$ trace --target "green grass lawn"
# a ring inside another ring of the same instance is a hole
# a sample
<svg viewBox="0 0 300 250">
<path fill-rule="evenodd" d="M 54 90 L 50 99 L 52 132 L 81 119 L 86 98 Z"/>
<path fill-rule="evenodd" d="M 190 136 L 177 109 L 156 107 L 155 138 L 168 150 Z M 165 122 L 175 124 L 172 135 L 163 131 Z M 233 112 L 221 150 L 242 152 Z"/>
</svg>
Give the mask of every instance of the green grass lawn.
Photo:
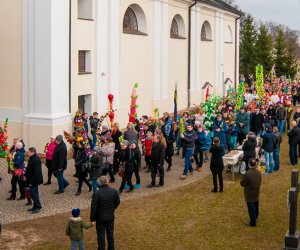
<svg viewBox="0 0 300 250">
<path fill-rule="evenodd" d="M 239 184 L 239 177 L 234 181 L 226 179 L 224 193 L 211 193 L 212 181 L 210 176 L 188 186 L 153 196 L 130 201 L 122 202 L 116 213 L 115 232 L 116 249 L 200 249 L 281 249 L 288 226 L 287 192 L 290 185 L 290 173 L 292 168 L 288 164 L 288 151 L 287 138 L 284 138 L 281 155 L 281 167 L 279 172 L 262 177 L 262 186 L 260 198 L 260 212 L 257 228 L 248 228 L 243 224 L 248 221 L 247 207 L 243 195 L 243 190 Z M 65 234 L 65 228 L 70 214 L 60 214 L 60 215 L 7 225 L 4 230 L 21 235 L 24 239 L 28 239 L 29 244 L 22 243 L 24 249 L 69 249 L 70 243 Z M 97 244 L 95 228 L 85 231 L 85 243 L 86 249 L 97 249 Z M 6 240 L 0 244 L 0 249 L 8 249 L 9 245 L 14 240 Z M 82 216 L 87 222 L 89 217 L 89 209 L 82 211 Z M 32 235 L 35 242 L 30 244 Z"/>
</svg>

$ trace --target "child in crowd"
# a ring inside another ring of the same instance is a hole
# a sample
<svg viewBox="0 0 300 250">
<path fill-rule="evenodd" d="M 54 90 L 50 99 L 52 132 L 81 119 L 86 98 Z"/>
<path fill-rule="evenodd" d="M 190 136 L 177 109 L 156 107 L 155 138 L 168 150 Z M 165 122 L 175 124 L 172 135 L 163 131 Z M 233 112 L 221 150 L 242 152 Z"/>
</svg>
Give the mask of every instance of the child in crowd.
<svg viewBox="0 0 300 250">
<path fill-rule="evenodd" d="M 88 229 L 92 227 L 94 225 L 90 224 L 85 224 L 82 220 L 80 216 L 80 210 L 79 208 L 76 208 L 72 209 L 72 216 L 69 221 L 66 230 L 66 235 L 70 237 L 71 243 L 71 250 L 73 250 L 77 249 L 77 245 L 79 249 L 82 250 L 84 249 L 83 234 L 83 228 Z"/>
<path fill-rule="evenodd" d="M 148 169 L 147 172 L 150 172 L 151 168 L 151 161 L 150 163 L 151 157 L 151 152 L 153 140 L 153 135 L 151 131 L 148 131 L 146 135 L 145 146 L 145 157 L 146 167 L 145 165 L 144 169 Z"/>
<path fill-rule="evenodd" d="M 228 147 L 229 145 L 228 151 L 232 151 L 232 150 L 236 149 L 237 145 L 237 138 L 238 132 L 238 128 L 234 122 L 231 122 L 228 127 Z"/>
<path fill-rule="evenodd" d="M 218 176 L 219 182 L 219 187 L 220 187 L 219 191 L 222 192 L 223 192 L 223 180 L 222 173 L 224 169 L 223 158 L 222 159 L 223 151 L 223 150 L 220 144 L 220 141 L 218 137 L 214 137 L 213 142 L 213 144 L 210 149 L 210 153 L 212 153 L 210 167 L 213 177 L 213 183 L 214 189 L 213 187 L 212 192 L 216 192 L 218 191 L 217 178 Z"/>
</svg>

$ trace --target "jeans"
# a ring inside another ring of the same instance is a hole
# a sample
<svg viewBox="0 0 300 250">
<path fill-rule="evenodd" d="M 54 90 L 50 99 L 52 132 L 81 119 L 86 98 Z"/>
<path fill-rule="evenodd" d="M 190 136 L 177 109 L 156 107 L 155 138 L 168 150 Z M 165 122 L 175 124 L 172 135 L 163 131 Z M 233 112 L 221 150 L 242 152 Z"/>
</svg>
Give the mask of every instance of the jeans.
<svg viewBox="0 0 300 250">
<path fill-rule="evenodd" d="M 76 240 L 78 241 L 74 240 L 71 240 L 71 250 L 76 250 L 77 248 L 77 244 L 79 249 L 79 250 L 83 250 L 84 248 L 83 240 Z"/>
<path fill-rule="evenodd" d="M 229 140 L 228 145 L 229 143 L 229 148 L 228 150 L 230 151 L 236 149 L 237 145 L 237 136 L 235 136 L 229 135 L 228 138 Z"/>
<path fill-rule="evenodd" d="M 297 165 L 297 145 L 290 145 L 289 153 L 290 159 L 290 161 L 292 165 Z"/>
<path fill-rule="evenodd" d="M 278 171 L 280 166 L 280 157 L 279 159 L 280 155 L 280 148 L 275 148 L 273 152 L 274 166 L 274 171 Z"/>
<path fill-rule="evenodd" d="M 266 173 L 273 172 L 274 168 L 274 165 L 273 152 L 268 152 L 264 151 L 265 160 L 266 164 Z"/>
<path fill-rule="evenodd" d="M 56 171 L 56 177 L 58 181 L 59 189 L 59 191 L 64 192 L 65 187 L 69 184 L 69 182 L 65 180 L 64 175 L 63 177 L 64 171 Z"/>
<path fill-rule="evenodd" d="M 92 135 L 93 139 L 92 146 L 92 151 L 94 149 L 97 144 L 97 138 L 96 133 L 93 132 Z"/>
<path fill-rule="evenodd" d="M 185 155 L 184 168 L 183 175 L 187 175 L 189 171 L 190 172 L 193 172 L 192 163 L 191 165 L 191 161 L 190 157 L 191 158 L 193 154 L 193 149 L 191 148 L 185 148 Z"/>
<path fill-rule="evenodd" d="M 279 131 L 281 134 L 284 133 L 284 129 L 285 125 L 284 127 L 285 123 L 285 120 L 277 120 L 277 126 L 279 130 Z"/>
<path fill-rule="evenodd" d="M 252 226 L 256 226 L 256 221 L 258 217 L 259 213 L 259 201 L 255 201 L 257 202 L 247 202 L 248 211 L 250 219 L 250 225 Z"/>
<path fill-rule="evenodd" d="M 38 186 L 31 186 L 30 189 L 30 194 L 31 198 L 33 201 L 33 209 L 41 209 L 42 207 L 39 199 L 39 195 Z"/>
<path fill-rule="evenodd" d="M 97 190 L 98 185 L 97 178 L 92 178 L 92 184 L 93 192 L 94 194 Z"/>
<path fill-rule="evenodd" d="M 98 245 L 98 250 L 105 250 L 105 232 L 106 234 L 108 246 L 107 250 L 113 250 L 115 249 L 114 244 L 114 220 L 110 221 L 104 222 L 96 222 L 97 237 Z"/>
</svg>

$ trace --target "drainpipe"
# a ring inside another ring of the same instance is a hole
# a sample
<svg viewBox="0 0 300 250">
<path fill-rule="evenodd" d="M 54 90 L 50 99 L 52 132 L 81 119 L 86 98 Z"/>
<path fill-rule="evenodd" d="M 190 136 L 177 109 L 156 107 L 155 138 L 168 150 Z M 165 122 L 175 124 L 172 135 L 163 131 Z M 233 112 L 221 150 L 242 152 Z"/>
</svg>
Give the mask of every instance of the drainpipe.
<svg viewBox="0 0 300 250">
<path fill-rule="evenodd" d="M 192 106 L 191 105 L 191 95 L 190 91 L 191 83 L 191 76 L 190 78 L 191 70 L 191 37 L 191 12 L 192 7 L 193 7 L 197 4 L 198 0 L 194 0 L 196 1 L 191 5 L 189 7 L 189 21 L 188 38 L 188 107 Z"/>
<path fill-rule="evenodd" d="M 72 66 L 71 61 L 72 57 L 71 59 L 71 40 L 72 30 L 71 32 L 72 26 L 72 9 L 71 11 L 72 7 L 72 0 L 69 0 L 69 78 L 68 76 L 69 84 L 69 113 L 71 113 L 71 66 Z"/>
<path fill-rule="evenodd" d="M 234 71 L 235 73 L 234 77 L 235 77 L 234 85 L 235 87 L 233 88 L 237 89 L 237 83 L 238 79 L 237 78 L 237 42 L 238 44 L 237 37 L 238 39 L 237 34 L 237 28 L 238 22 L 237 22 L 242 16 L 241 14 L 239 17 L 235 19 L 235 67 Z"/>
</svg>

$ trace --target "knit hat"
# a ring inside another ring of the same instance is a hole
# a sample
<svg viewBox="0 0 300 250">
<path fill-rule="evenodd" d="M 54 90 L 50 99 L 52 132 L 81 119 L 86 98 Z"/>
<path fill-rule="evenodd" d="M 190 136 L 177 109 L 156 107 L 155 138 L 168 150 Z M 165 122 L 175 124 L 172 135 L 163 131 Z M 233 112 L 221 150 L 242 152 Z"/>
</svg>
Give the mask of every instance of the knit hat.
<svg viewBox="0 0 300 250">
<path fill-rule="evenodd" d="M 129 141 L 125 140 L 121 143 L 127 146 L 131 145 L 130 144 Z"/>
<path fill-rule="evenodd" d="M 136 144 L 136 146 L 138 146 L 138 142 L 136 140 L 132 140 L 131 142 L 130 140 L 130 144 Z"/>
<path fill-rule="evenodd" d="M 79 217 L 80 213 L 80 209 L 79 208 L 76 208 L 72 209 L 72 215 L 74 218 Z"/>
<path fill-rule="evenodd" d="M 102 129 L 104 129 L 108 130 L 110 128 L 106 125 L 102 125 Z"/>
<path fill-rule="evenodd" d="M 63 142 L 63 136 L 62 135 L 58 135 L 58 137 L 57 135 L 55 139 L 59 142 Z"/>
</svg>

